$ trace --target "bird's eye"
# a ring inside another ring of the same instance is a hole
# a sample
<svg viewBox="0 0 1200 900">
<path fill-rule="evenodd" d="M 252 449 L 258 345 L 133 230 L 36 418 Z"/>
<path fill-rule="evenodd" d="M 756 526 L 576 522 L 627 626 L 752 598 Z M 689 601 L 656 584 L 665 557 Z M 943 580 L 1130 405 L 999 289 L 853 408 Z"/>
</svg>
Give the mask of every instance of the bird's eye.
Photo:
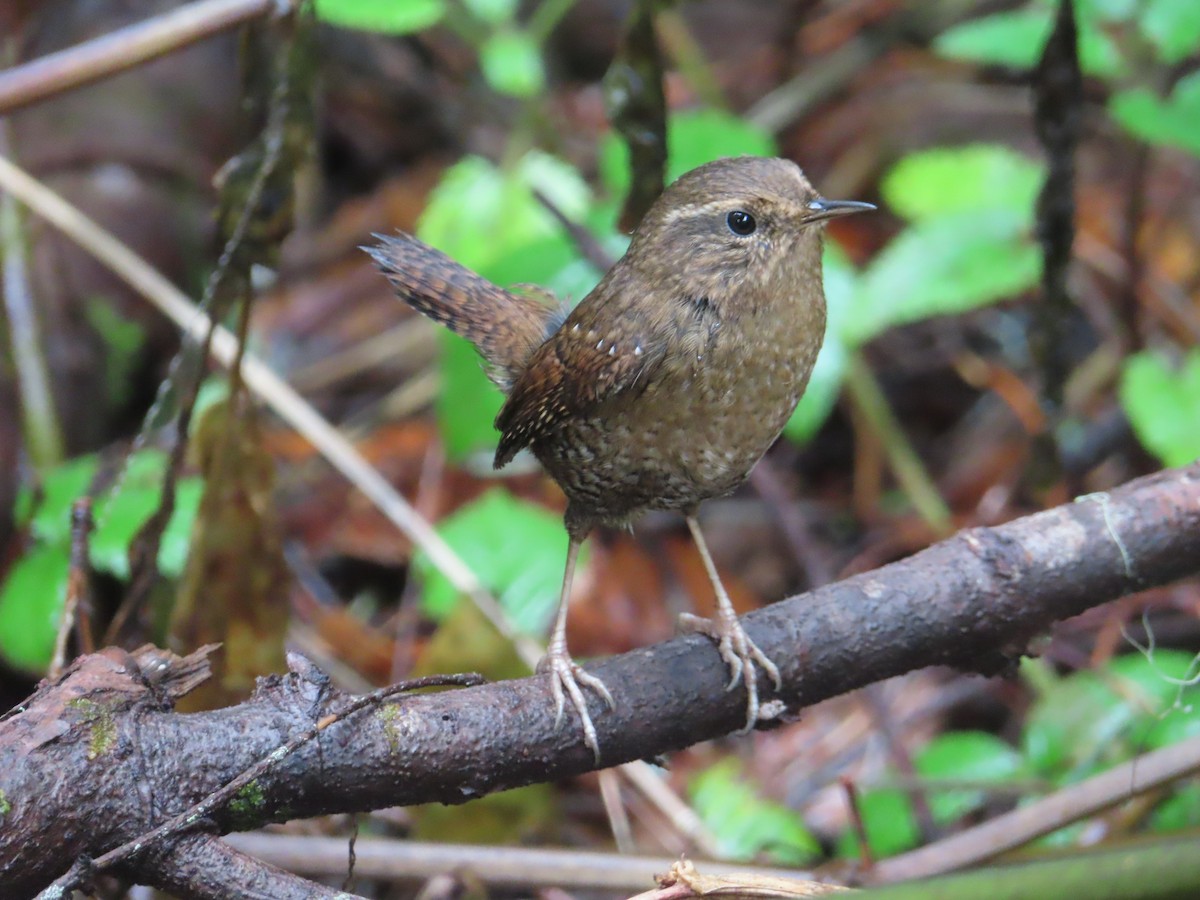
<svg viewBox="0 0 1200 900">
<path fill-rule="evenodd" d="M 747 212 L 740 210 L 736 210 L 729 213 L 726 220 L 728 226 L 732 232 L 738 235 L 744 236 L 752 234 L 757 229 L 757 224 L 754 216 Z"/>
</svg>

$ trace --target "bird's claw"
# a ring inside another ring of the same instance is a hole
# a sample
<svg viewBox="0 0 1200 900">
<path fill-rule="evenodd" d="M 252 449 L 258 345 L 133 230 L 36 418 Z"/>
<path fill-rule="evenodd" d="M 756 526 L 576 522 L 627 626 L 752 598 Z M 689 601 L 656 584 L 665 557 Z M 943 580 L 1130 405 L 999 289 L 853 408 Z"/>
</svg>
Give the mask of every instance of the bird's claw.
<svg viewBox="0 0 1200 900">
<path fill-rule="evenodd" d="M 568 695 L 580 718 L 585 744 L 592 750 L 597 766 L 601 759 L 597 733 L 589 712 L 582 688 L 589 688 L 602 698 L 611 710 L 615 708 L 615 701 L 603 681 L 582 669 L 567 655 L 550 653 L 539 662 L 537 672 L 551 675 L 551 688 L 555 703 L 555 727 L 560 729 L 565 718 L 565 706 Z"/>
<path fill-rule="evenodd" d="M 748 635 L 736 616 L 727 616 L 720 613 L 715 618 L 709 619 L 684 613 L 680 617 L 680 624 L 685 631 L 704 634 L 716 641 L 719 654 L 729 668 L 731 676 L 725 690 L 732 690 L 741 680 L 745 683 L 747 691 L 747 716 L 745 726 L 738 732 L 745 733 L 753 729 L 759 718 L 760 704 L 758 685 L 758 670 L 762 669 L 771 679 L 777 691 L 782 687 L 782 677 L 776 664 L 767 657 Z"/>
</svg>

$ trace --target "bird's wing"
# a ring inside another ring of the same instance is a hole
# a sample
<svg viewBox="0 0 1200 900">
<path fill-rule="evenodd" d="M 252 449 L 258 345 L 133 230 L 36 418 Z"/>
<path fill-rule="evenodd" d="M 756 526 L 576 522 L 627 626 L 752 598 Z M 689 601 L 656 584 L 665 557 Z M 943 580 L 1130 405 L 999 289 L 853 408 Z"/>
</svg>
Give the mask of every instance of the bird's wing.
<svg viewBox="0 0 1200 900">
<path fill-rule="evenodd" d="M 535 351 L 528 366 L 517 378 L 495 422 L 501 438 L 495 457 L 495 467 L 503 466 L 521 449 L 536 441 L 569 419 L 588 415 L 604 404 L 614 402 L 640 392 L 663 362 L 667 341 L 649 323 L 626 320 L 619 335 L 605 334 L 592 327 L 592 317 L 572 314 L 552 337 Z"/>
</svg>

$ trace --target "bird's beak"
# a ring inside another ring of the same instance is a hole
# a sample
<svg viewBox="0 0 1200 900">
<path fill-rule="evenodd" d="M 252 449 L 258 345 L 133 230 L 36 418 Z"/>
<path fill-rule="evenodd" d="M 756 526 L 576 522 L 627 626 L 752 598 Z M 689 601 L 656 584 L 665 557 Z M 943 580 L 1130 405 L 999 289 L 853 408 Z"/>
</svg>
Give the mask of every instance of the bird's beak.
<svg viewBox="0 0 1200 900">
<path fill-rule="evenodd" d="M 875 210 L 876 206 L 870 203 L 857 201 L 829 200 L 821 197 L 808 203 L 808 213 L 805 217 L 805 222 L 809 223 L 822 221 L 851 214 Z"/>
</svg>

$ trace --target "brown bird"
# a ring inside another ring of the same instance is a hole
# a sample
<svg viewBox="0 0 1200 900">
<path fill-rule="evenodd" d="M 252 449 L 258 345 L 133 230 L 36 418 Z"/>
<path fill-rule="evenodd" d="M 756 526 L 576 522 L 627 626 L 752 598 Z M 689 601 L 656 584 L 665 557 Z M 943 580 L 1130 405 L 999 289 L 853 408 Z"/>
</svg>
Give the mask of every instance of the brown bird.
<svg viewBox="0 0 1200 900">
<path fill-rule="evenodd" d="M 602 681 L 578 667 L 568 654 L 565 631 L 568 601 L 579 545 L 597 525 L 623 526 L 647 510 L 678 510 L 684 515 L 717 595 L 716 619 L 686 617 L 685 626 L 713 636 L 731 674 L 728 690 L 743 682 L 748 690 L 746 731 L 753 727 L 759 716 L 758 673 L 763 669 L 779 688 L 779 670 L 745 633 L 715 568 L 696 517 L 700 502 L 736 489 L 780 433 L 804 392 L 824 335 L 825 313 L 821 258 L 822 224 L 830 218 L 875 208 L 869 203 L 823 200 L 794 163 L 782 159 L 741 157 L 717 160 L 686 173 L 663 192 L 637 228 L 626 253 L 574 309 L 556 308 L 498 287 L 409 236 L 382 237 L 382 245 L 368 249 L 403 300 L 472 342 L 488 364 L 489 375 L 508 397 L 494 423 L 502 436 L 493 462 L 498 469 L 527 446 L 565 491 L 569 543 L 561 597 L 547 653 L 538 670 L 549 673 L 560 726 L 567 696 L 581 717 L 584 739 L 600 763 L 598 739 L 581 686 L 591 689 L 613 707 L 615 701 Z"/>
</svg>

